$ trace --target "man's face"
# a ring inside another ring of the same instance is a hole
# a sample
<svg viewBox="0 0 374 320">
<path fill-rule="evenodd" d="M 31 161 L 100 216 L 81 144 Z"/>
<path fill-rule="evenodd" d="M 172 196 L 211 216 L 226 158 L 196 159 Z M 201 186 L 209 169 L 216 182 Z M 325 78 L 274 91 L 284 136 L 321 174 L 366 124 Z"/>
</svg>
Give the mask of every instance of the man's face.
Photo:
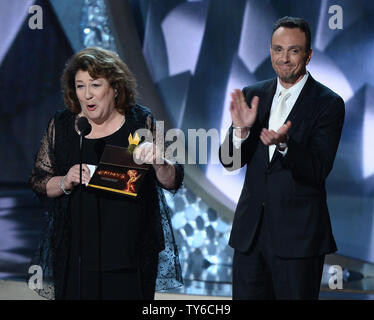
<svg viewBox="0 0 374 320">
<path fill-rule="evenodd" d="M 272 65 L 274 70 L 278 76 L 283 86 L 287 88 L 290 87 L 300 80 L 306 72 L 306 66 L 310 61 L 312 54 L 312 50 L 306 52 L 306 34 L 298 28 L 291 28 L 279 27 L 273 34 L 270 50 Z"/>
</svg>

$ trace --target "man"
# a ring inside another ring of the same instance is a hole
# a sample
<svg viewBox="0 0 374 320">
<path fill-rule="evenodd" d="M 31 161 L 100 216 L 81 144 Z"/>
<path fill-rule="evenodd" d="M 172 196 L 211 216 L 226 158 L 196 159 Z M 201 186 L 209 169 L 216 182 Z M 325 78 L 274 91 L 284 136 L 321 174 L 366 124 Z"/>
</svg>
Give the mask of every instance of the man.
<svg viewBox="0 0 374 320">
<path fill-rule="evenodd" d="M 270 50 L 272 65 L 278 77 L 233 92 L 230 107 L 232 126 L 220 150 L 220 158 L 223 165 L 230 171 L 247 165 L 245 181 L 235 214 L 229 243 L 235 250 L 233 264 L 233 299 L 318 299 L 320 285 L 325 255 L 337 250 L 332 233 L 330 219 L 326 201 L 325 181 L 332 168 L 339 142 L 344 119 L 345 109 L 343 99 L 329 89 L 313 79 L 305 69 L 312 56 L 310 29 L 306 21 L 300 18 L 283 17 L 274 24 Z M 224 157 L 225 150 L 229 150 L 231 161 Z M 240 157 L 239 166 L 234 164 L 238 162 L 236 157 Z"/>
</svg>

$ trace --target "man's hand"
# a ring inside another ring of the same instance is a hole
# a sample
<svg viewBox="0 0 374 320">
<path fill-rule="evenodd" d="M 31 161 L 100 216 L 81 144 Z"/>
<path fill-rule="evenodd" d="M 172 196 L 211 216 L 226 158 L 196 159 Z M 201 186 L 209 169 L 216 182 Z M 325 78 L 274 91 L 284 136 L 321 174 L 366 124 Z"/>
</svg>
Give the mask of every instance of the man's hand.
<svg viewBox="0 0 374 320">
<path fill-rule="evenodd" d="M 259 99 L 257 96 L 253 97 L 251 103 L 251 108 L 249 108 L 245 100 L 245 98 L 241 90 L 235 89 L 231 94 L 230 110 L 233 126 L 238 127 L 251 127 L 254 123 L 257 116 Z M 248 134 L 249 128 L 245 129 L 241 129 L 239 135 L 235 133 L 238 137 L 243 138 Z"/>
<path fill-rule="evenodd" d="M 260 133 L 260 138 L 263 143 L 268 146 L 273 145 L 277 145 L 280 143 L 286 143 L 288 139 L 288 132 L 291 127 L 291 121 L 287 121 L 277 132 L 263 128 L 261 134 Z"/>
</svg>

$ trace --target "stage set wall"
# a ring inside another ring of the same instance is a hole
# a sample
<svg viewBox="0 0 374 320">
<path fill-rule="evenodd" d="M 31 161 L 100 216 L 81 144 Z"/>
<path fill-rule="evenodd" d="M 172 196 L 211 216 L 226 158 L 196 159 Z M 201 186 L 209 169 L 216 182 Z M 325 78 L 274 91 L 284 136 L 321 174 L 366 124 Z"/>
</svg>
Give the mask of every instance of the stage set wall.
<svg viewBox="0 0 374 320">
<path fill-rule="evenodd" d="M 346 117 L 341 140 L 333 169 L 327 181 L 328 204 L 339 254 L 374 263 L 374 223 L 373 219 L 374 155 L 372 139 L 374 132 L 374 2 L 369 0 L 344 1 L 317 0 L 313 1 L 281 0 L 204 0 L 200 1 L 156 0 L 107 1 L 99 0 L 29 0 L 12 2 L 0 0 L 0 17 L 2 22 L 0 52 L 0 188 L 19 186 L 26 188 L 36 152 L 48 121 L 58 109 L 64 108 L 60 84 L 60 78 L 67 59 L 75 52 L 87 46 L 98 44 L 118 52 L 137 77 L 139 85 L 139 101 L 153 110 L 157 119 L 166 120 L 166 128 L 178 128 L 187 134 L 188 129 L 215 129 L 221 133 L 230 126 L 229 101 L 231 91 L 275 76 L 271 66 L 269 49 L 273 22 L 284 15 L 304 17 L 311 25 L 313 56 L 308 68 L 312 76 L 341 95 L 346 104 Z M 168 194 L 168 200 L 173 212 L 173 222 L 183 261 L 189 261 L 189 255 L 195 255 L 195 268 L 228 266 L 231 262 L 232 251 L 227 245 L 234 209 L 242 187 L 245 169 L 234 175 L 226 175 L 219 163 L 203 165 L 185 164 L 186 180 L 183 189 L 174 197 Z M 43 29 L 30 29 L 28 22 L 31 15 L 27 9 L 35 4 L 43 8 Z M 329 22 L 334 13 L 329 13 L 329 8 L 335 5 L 341 6 L 343 22 L 342 29 L 331 29 Z M 194 273 L 187 263 L 183 273 L 193 279 Z M 100 29 L 101 13 L 105 18 L 105 29 Z M 89 8 L 99 10 L 97 17 Z"/>
</svg>

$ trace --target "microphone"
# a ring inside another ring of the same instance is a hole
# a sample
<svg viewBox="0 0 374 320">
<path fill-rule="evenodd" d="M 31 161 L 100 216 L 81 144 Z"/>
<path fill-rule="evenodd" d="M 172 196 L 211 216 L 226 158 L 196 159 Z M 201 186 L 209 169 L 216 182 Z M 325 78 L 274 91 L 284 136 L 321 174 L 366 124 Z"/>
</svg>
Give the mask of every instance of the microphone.
<svg viewBox="0 0 374 320">
<path fill-rule="evenodd" d="M 87 118 L 85 117 L 81 117 L 78 119 L 77 126 L 77 127 L 80 132 L 80 143 L 79 147 L 80 151 L 80 184 L 82 184 L 82 151 L 83 137 L 84 137 L 90 133 L 92 129 L 92 127 L 89 123 Z"/>
<path fill-rule="evenodd" d="M 92 128 L 92 127 L 88 121 L 89 120 L 85 117 L 81 117 L 78 119 L 77 126 L 78 130 L 80 131 L 80 135 L 82 136 L 86 136 L 87 135 L 91 132 Z"/>
</svg>

